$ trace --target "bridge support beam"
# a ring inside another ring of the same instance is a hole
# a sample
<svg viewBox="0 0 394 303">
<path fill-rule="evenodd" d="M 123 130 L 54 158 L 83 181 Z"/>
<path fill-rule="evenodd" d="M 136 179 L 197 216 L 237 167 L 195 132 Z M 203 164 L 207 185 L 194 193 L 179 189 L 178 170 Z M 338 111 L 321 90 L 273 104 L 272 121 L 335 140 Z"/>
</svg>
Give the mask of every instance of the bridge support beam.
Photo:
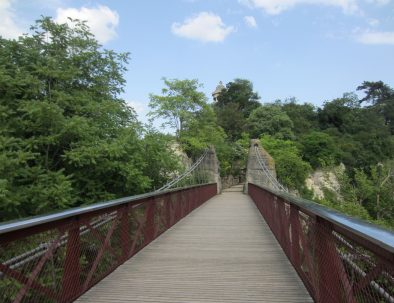
<svg viewBox="0 0 394 303">
<path fill-rule="evenodd" d="M 246 176 L 246 180 L 244 189 L 244 193 L 248 193 L 248 183 L 252 183 L 265 186 L 272 187 L 272 182 L 266 175 L 262 174 L 262 170 L 257 157 L 255 147 L 257 147 L 261 157 L 263 160 L 271 175 L 276 179 L 275 163 L 273 159 L 265 149 L 261 145 L 260 140 L 256 139 L 252 139 L 250 145 L 248 159 Z"/>
<path fill-rule="evenodd" d="M 221 192 L 222 188 L 220 175 L 219 168 L 219 162 L 214 147 L 210 147 L 204 159 L 200 165 L 201 165 L 201 170 L 207 177 L 209 182 L 213 182 L 217 184 L 217 191 L 218 195 Z"/>
</svg>

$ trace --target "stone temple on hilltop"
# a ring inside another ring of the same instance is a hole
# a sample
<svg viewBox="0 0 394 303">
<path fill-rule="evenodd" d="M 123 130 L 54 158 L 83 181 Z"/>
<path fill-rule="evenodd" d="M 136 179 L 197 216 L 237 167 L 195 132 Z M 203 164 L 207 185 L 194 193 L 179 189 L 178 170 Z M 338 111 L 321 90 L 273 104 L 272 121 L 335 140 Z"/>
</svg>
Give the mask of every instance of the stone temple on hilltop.
<svg viewBox="0 0 394 303">
<path fill-rule="evenodd" d="M 223 81 L 220 81 L 215 90 L 212 94 L 213 98 L 213 100 L 216 102 L 219 100 L 217 99 L 220 94 L 225 88 L 225 87 L 222 82 Z"/>
</svg>

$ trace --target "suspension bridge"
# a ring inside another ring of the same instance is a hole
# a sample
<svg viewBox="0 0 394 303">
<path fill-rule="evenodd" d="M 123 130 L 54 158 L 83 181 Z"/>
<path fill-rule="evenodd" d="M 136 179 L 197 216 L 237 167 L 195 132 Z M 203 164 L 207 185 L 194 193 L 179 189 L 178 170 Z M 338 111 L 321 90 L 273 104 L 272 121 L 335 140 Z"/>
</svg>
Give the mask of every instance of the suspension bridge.
<svg viewBox="0 0 394 303">
<path fill-rule="evenodd" d="M 4 224 L 0 225 L 0 302 L 240 302 L 394 302 L 394 234 L 362 221 L 342 215 L 309 201 L 295 197 L 277 180 L 273 161 L 256 140 L 251 142 L 245 183 L 222 191 L 220 184 L 219 167 L 214 150 L 209 149 L 187 170 L 154 192 Z"/>
</svg>

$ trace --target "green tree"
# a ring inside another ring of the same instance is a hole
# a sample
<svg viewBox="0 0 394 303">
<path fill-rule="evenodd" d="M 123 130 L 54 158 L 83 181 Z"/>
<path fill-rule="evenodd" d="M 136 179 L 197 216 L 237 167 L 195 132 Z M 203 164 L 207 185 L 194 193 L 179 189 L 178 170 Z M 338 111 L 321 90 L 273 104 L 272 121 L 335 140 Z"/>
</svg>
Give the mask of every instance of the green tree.
<svg viewBox="0 0 394 303">
<path fill-rule="evenodd" d="M 149 106 L 153 109 L 149 114 L 152 118 L 162 118 L 165 120 L 164 124 L 176 129 L 176 135 L 179 141 L 186 123 L 192 118 L 194 113 L 200 110 L 206 103 L 206 96 L 198 90 L 202 85 L 200 85 L 197 79 L 189 80 L 188 79 L 182 80 L 175 79 L 169 80 L 162 78 L 166 87 L 162 89 L 162 95 L 157 95 L 151 94 Z"/>
<path fill-rule="evenodd" d="M 394 226 L 394 162 L 391 160 L 370 167 L 370 173 L 368 174 L 364 171 L 360 169 L 356 169 L 354 178 L 357 186 L 357 195 L 360 201 L 368 210 L 371 215 L 376 219 L 386 221 L 392 226 Z"/>
<path fill-rule="evenodd" d="M 147 163 L 143 170 L 143 174 L 150 179 L 150 190 L 156 189 L 167 183 L 169 179 L 173 179 L 174 173 L 182 170 L 182 165 L 179 160 L 175 155 L 172 148 L 175 141 L 173 136 L 163 134 L 154 129 L 149 128 L 144 132 L 144 136 L 142 140 L 144 160 L 141 160 Z"/>
<path fill-rule="evenodd" d="M 217 123 L 217 119 L 212 107 L 206 104 L 197 112 L 193 116 L 192 114 L 187 122 L 182 133 L 182 138 L 181 142 L 184 150 L 189 154 L 193 156 L 201 155 L 202 151 L 209 146 L 218 146 L 225 143 L 226 135 L 221 127 Z"/>
<path fill-rule="evenodd" d="M 294 135 L 292 131 L 293 127 L 293 122 L 286 113 L 279 105 L 275 104 L 266 104 L 259 107 L 252 111 L 247 121 L 248 128 L 251 136 L 256 138 L 264 134 L 273 136 L 279 139 L 292 139 Z"/>
<path fill-rule="evenodd" d="M 231 103 L 220 107 L 215 104 L 215 111 L 218 119 L 218 123 L 224 130 L 226 134 L 231 141 L 235 141 L 240 138 L 241 135 L 245 128 L 246 120 L 243 114 L 239 109 L 239 105 L 235 103 Z"/>
<path fill-rule="evenodd" d="M 295 142 L 290 140 L 281 140 L 268 135 L 263 135 L 260 139 L 262 145 L 275 160 L 275 165 L 278 178 L 283 185 L 293 189 L 303 190 L 305 180 L 311 170 L 311 166 L 307 162 L 303 161 L 300 155 L 300 152 Z"/>
<path fill-rule="evenodd" d="M 335 140 L 338 147 L 340 160 L 350 169 L 356 167 L 365 167 L 376 164 L 377 162 L 382 161 L 391 157 L 394 150 L 393 142 L 393 138 L 390 132 L 389 126 L 385 124 L 384 118 L 372 107 L 361 107 L 358 98 L 353 94 L 345 94 L 342 98 L 336 99 L 330 102 L 326 102 L 323 107 L 318 113 L 320 125 L 324 132 L 331 135 Z"/>
<path fill-rule="evenodd" d="M 305 133 L 318 129 L 317 108 L 313 105 L 309 103 L 298 104 L 296 98 L 292 98 L 285 100 L 282 104 L 280 101 L 279 105 L 281 105 L 282 110 L 286 113 L 293 123 L 293 129 L 294 134 L 298 136 Z"/>
<path fill-rule="evenodd" d="M 3 220 L 32 215 L 112 198 L 144 192 L 152 186 L 153 176 L 147 174 L 148 161 L 142 138 L 142 128 L 136 119 L 135 113 L 119 96 L 123 89 L 125 82 L 123 76 L 128 60 L 128 54 L 119 53 L 103 49 L 94 38 L 85 23 L 77 21 L 70 27 L 66 24 L 57 24 L 49 18 L 42 18 L 33 26 L 31 35 L 24 35 L 15 40 L 0 39 L 0 216 Z"/>
<path fill-rule="evenodd" d="M 213 105 L 218 118 L 219 125 L 223 128 L 230 139 L 234 141 L 240 138 L 243 131 L 245 131 L 246 120 L 252 111 L 261 105 L 259 102 L 260 97 L 257 93 L 253 91 L 253 85 L 249 80 L 241 79 L 235 79 L 234 81 L 227 83 L 225 88 L 218 97 L 218 101 Z"/>
<path fill-rule="evenodd" d="M 302 151 L 301 149 L 303 159 L 309 162 L 313 168 L 316 168 L 330 166 L 336 164 L 338 161 L 338 150 L 335 143 L 334 139 L 329 135 L 325 133 L 315 131 L 303 136 L 300 141 L 302 147 Z"/>
<path fill-rule="evenodd" d="M 361 109 L 359 104 L 358 97 L 354 94 L 345 94 L 342 98 L 335 99 L 329 102 L 325 102 L 323 108 L 318 110 L 318 118 L 322 129 L 332 128 L 336 128 L 342 133 L 350 133 L 354 132 L 357 128 L 354 124 L 356 118 L 360 113 Z"/>
<path fill-rule="evenodd" d="M 358 87 L 357 90 L 364 90 L 366 94 L 364 98 L 360 100 L 360 103 L 364 102 L 371 103 L 373 108 L 375 109 L 384 117 L 386 125 L 389 125 L 392 134 L 394 134 L 394 90 L 390 87 L 381 81 L 376 82 L 364 81 L 363 84 Z"/>
</svg>

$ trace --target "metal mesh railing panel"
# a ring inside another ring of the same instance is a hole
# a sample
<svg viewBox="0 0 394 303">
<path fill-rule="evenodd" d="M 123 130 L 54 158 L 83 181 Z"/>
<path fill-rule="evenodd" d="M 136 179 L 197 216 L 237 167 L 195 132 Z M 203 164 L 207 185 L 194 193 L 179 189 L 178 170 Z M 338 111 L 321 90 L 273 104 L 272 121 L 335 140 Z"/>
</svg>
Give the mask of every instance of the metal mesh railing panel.
<svg viewBox="0 0 394 303">
<path fill-rule="evenodd" d="M 379 302 L 394 302 L 394 259 L 392 253 L 362 237 L 346 230 L 341 226 L 327 220 L 307 209 L 302 209 L 297 205 L 271 192 L 253 184 L 249 184 L 249 193 L 285 253 L 313 298 L 317 302 L 356 302 L 360 303 Z"/>
<path fill-rule="evenodd" d="M 16 230 L 0 235 L 0 302 L 8 303 L 15 302 L 71 302 L 97 283 L 102 279 L 190 212 L 216 194 L 216 184 L 208 184 L 158 194 L 91 212 L 87 212 L 63 219 Z"/>
</svg>

